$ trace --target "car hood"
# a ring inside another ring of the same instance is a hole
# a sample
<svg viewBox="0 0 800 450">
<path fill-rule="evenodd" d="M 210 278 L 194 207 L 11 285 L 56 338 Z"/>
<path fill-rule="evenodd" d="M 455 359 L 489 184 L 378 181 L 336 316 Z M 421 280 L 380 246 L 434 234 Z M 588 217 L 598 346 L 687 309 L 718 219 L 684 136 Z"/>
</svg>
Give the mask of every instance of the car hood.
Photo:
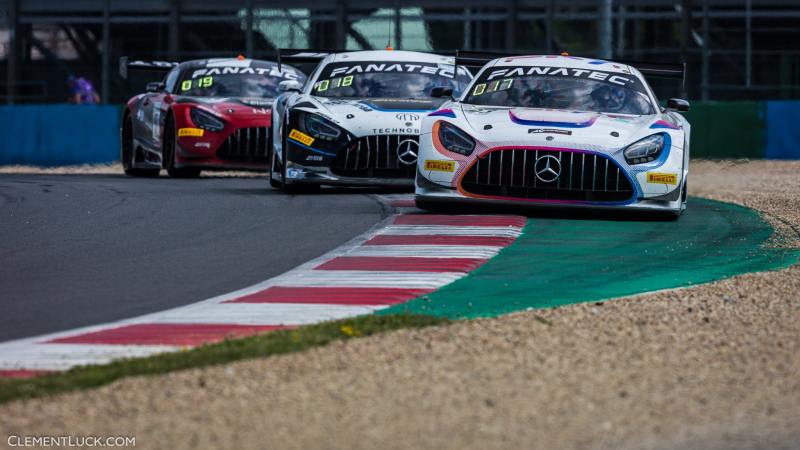
<svg viewBox="0 0 800 450">
<path fill-rule="evenodd" d="M 438 99 L 396 99 L 390 98 L 348 99 L 322 98 L 316 97 L 316 102 L 319 107 L 318 111 L 308 108 L 309 112 L 319 112 L 335 122 L 356 136 L 396 134 L 413 135 L 420 133 L 421 122 L 424 116 L 438 108 L 444 102 Z"/>
<path fill-rule="evenodd" d="M 196 104 L 212 111 L 221 116 L 228 117 L 237 117 L 248 118 L 263 117 L 271 114 L 271 106 L 274 99 L 266 98 L 232 97 L 217 98 L 211 97 L 176 97 L 176 103 L 181 104 Z"/>
<path fill-rule="evenodd" d="M 648 130 L 656 123 L 665 121 L 659 120 L 659 115 L 636 116 L 589 112 L 530 108 L 484 107 L 463 104 L 461 109 L 475 136 L 490 145 L 518 145 L 524 141 L 526 145 L 575 146 L 579 148 L 616 149 L 629 144 L 648 134 L 654 134 L 660 130 Z M 666 123 L 662 127 L 667 128 L 674 124 Z"/>
</svg>

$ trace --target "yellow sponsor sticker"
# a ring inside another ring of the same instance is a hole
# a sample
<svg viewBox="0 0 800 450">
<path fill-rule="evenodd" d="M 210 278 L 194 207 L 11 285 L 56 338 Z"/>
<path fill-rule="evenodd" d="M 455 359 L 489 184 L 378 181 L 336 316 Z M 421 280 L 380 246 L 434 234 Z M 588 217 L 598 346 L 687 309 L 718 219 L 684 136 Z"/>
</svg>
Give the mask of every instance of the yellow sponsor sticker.
<svg viewBox="0 0 800 450">
<path fill-rule="evenodd" d="M 301 143 L 309 147 L 316 139 L 296 129 L 292 129 L 289 135 L 289 138 Z"/>
<path fill-rule="evenodd" d="M 677 174 L 673 173 L 667 173 L 647 172 L 647 182 L 655 184 L 664 184 L 677 185 Z"/>
<path fill-rule="evenodd" d="M 444 172 L 454 172 L 455 168 L 455 161 L 431 160 L 426 160 L 424 168 L 427 170 L 437 171 Z"/>
<path fill-rule="evenodd" d="M 204 134 L 204 130 L 199 128 L 180 128 L 178 131 L 178 137 L 202 137 Z"/>
</svg>

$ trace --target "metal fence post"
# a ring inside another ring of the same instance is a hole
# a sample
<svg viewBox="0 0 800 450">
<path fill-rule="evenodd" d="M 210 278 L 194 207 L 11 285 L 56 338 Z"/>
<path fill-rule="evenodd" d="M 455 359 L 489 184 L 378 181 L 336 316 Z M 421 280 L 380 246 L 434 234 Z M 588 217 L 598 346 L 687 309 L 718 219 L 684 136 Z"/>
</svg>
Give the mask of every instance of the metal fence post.
<svg viewBox="0 0 800 450">
<path fill-rule="evenodd" d="M 104 4 L 103 13 L 102 38 L 102 63 L 101 74 L 101 102 L 105 104 L 109 102 L 110 90 L 110 55 L 111 51 L 110 38 L 110 16 L 111 0 L 105 0 Z"/>
<path fill-rule="evenodd" d="M 465 8 L 464 13 L 465 18 L 464 22 L 463 33 L 463 42 L 462 47 L 466 50 L 472 50 L 472 27 L 471 12 L 471 8 Z"/>
<path fill-rule="evenodd" d="M 9 43 L 7 59 L 7 96 L 6 100 L 8 104 L 13 104 L 15 100 L 17 76 L 17 70 L 19 54 L 18 50 L 19 46 L 18 27 L 18 0 L 9 0 Z"/>
<path fill-rule="evenodd" d="M 746 86 L 751 88 L 752 80 L 752 0 L 746 0 L 746 13 L 745 17 L 746 23 L 746 64 L 745 62 L 746 70 Z"/>
<path fill-rule="evenodd" d="M 515 36 L 516 32 L 515 30 L 517 11 L 517 0 L 509 0 L 508 11 L 506 20 L 505 37 L 505 46 L 507 50 L 512 50 L 516 47 Z"/>
<path fill-rule="evenodd" d="M 402 48 L 402 26 L 401 9 L 398 1 L 398 5 L 394 9 L 394 48 L 398 50 Z"/>
<path fill-rule="evenodd" d="M 617 57 L 622 57 L 624 53 L 625 49 L 625 45 L 626 9 L 624 5 L 620 5 L 618 9 L 617 32 L 617 42 L 616 49 Z"/>
<path fill-rule="evenodd" d="M 254 57 L 254 23 L 253 0 L 247 0 L 246 9 L 246 19 L 245 28 L 246 26 L 245 34 L 245 52 L 246 56 L 251 58 Z"/>
<path fill-rule="evenodd" d="M 688 49 L 691 36 L 691 28 L 692 6 L 691 0 L 683 0 L 681 10 L 681 19 L 680 26 L 681 24 L 680 46 L 682 62 L 687 63 L 688 61 Z M 681 95 L 684 98 L 688 97 L 687 82 L 684 79 Z"/>
<path fill-rule="evenodd" d="M 612 58 L 612 0 L 600 0 L 598 19 L 599 21 L 598 27 L 599 49 L 599 58 L 609 59 Z"/>
<path fill-rule="evenodd" d="M 347 8 L 345 0 L 340 0 L 336 6 L 336 28 L 335 26 L 336 38 L 335 40 L 337 49 L 346 49 L 346 44 Z"/>
<path fill-rule="evenodd" d="M 709 9 L 708 0 L 705 0 L 703 7 L 702 33 L 703 37 L 702 60 L 702 64 L 701 97 L 703 101 L 709 100 L 709 61 L 710 53 L 709 18 Z"/>
<path fill-rule="evenodd" d="M 551 0 L 547 3 L 546 8 L 545 32 L 547 44 L 546 45 L 546 49 L 547 53 L 554 53 L 553 45 L 554 37 L 553 27 L 554 17 L 555 1 Z"/>
<path fill-rule="evenodd" d="M 179 58 L 179 42 L 180 36 L 179 31 L 181 16 L 180 10 L 181 0 L 173 0 L 169 3 L 171 8 L 169 18 L 170 18 L 169 23 L 170 28 L 169 31 L 169 53 L 171 58 L 177 61 Z"/>
</svg>

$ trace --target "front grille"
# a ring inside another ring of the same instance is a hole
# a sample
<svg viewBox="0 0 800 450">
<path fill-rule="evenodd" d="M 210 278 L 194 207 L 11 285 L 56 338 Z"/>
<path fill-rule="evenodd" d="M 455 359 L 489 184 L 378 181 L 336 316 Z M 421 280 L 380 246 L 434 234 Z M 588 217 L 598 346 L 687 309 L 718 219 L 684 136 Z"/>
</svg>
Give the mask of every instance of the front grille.
<svg viewBox="0 0 800 450">
<path fill-rule="evenodd" d="M 633 187 L 620 168 L 610 159 L 602 155 L 565 151 L 517 149 L 492 151 L 477 160 L 469 169 L 460 182 L 462 189 L 470 194 L 542 200 L 569 200 L 599 202 L 616 202 L 628 200 L 633 197 Z M 559 172 L 558 176 L 554 177 L 553 173 L 546 170 L 548 159 L 552 170 Z M 541 172 L 540 177 L 536 177 L 537 169 Z"/>
<path fill-rule="evenodd" d="M 407 178 L 411 179 L 415 176 L 416 166 L 416 158 L 418 151 L 418 135 L 381 135 L 363 137 L 351 142 L 346 148 L 338 153 L 331 165 L 331 171 L 336 175 L 351 177 L 390 178 Z M 407 141 L 411 141 L 410 145 L 414 152 L 402 161 L 398 155 L 398 145 Z"/>
<path fill-rule="evenodd" d="M 221 159 L 242 162 L 247 162 L 262 163 L 266 163 L 271 141 L 271 136 L 270 129 L 266 127 L 256 127 L 252 128 L 240 128 L 231 133 L 217 150 L 217 156 Z"/>
</svg>

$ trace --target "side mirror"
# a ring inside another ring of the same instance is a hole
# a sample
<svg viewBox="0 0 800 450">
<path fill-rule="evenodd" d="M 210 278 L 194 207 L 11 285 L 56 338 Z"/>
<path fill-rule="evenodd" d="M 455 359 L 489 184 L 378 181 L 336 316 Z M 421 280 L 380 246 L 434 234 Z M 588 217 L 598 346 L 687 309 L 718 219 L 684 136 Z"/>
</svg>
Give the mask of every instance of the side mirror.
<svg viewBox="0 0 800 450">
<path fill-rule="evenodd" d="M 434 87 L 431 89 L 430 96 L 434 98 L 452 98 L 453 92 L 453 88 L 449 87 L 443 87 Z"/>
<path fill-rule="evenodd" d="M 162 82 L 151 82 L 146 85 L 146 90 L 147 92 L 156 93 L 163 91 L 165 88 L 165 84 Z"/>
<path fill-rule="evenodd" d="M 672 98 L 667 101 L 667 109 L 676 111 L 680 112 L 684 112 L 689 111 L 690 107 L 689 102 L 683 99 L 676 98 Z"/>
<path fill-rule="evenodd" d="M 280 82 L 278 86 L 280 91 L 285 92 L 300 92 L 302 89 L 302 84 L 295 80 L 285 80 Z"/>
</svg>

